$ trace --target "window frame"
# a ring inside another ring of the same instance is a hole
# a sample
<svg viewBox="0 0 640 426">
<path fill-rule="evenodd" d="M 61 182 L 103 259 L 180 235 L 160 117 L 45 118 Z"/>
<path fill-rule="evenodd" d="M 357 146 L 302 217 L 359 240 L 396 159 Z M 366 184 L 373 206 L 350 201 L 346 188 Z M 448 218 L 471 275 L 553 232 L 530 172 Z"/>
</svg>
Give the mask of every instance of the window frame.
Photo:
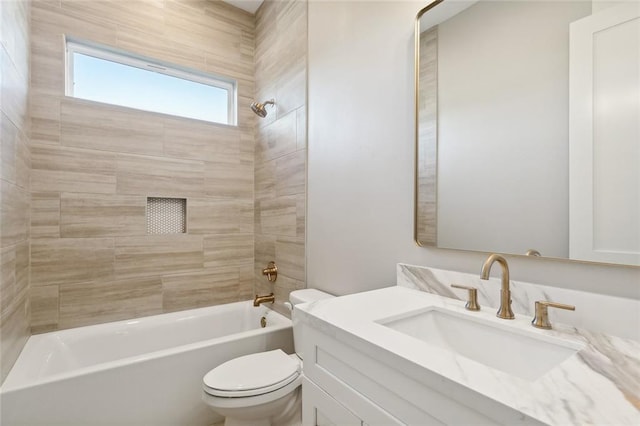
<svg viewBox="0 0 640 426">
<path fill-rule="evenodd" d="M 163 61 L 150 58 L 91 42 L 65 36 L 65 96 L 96 102 L 176 117 L 191 119 L 226 125 L 237 126 L 237 80 L 180 66 Z M 74 96 L 74 53 L 80 54 L 132 67 L 214 87 L 225 90 L 229 93 L 227 105 L 227 122 L 224 123 L 197 118 L 180 116 L 162 112 L 146 110 L 119 104 L 83 99 Z"/>
</svg>

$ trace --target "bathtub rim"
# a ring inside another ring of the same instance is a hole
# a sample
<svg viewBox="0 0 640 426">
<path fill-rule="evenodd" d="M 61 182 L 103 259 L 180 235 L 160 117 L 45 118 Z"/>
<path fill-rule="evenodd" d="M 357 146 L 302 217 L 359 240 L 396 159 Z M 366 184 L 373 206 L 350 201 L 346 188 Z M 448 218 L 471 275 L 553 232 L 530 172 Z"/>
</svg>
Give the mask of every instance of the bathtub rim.
<svg viewBox="0 0 640 426">
<path fill-rule="evenodd" d="M 175 355 L 180 353 L 198 350 L 209 346 L 213 343 L 221 344 L 243 338 L 247 338 L 263 334 L 276 332 L 293 327 L 290 319 L 270 307 L 262 306 L 271 315 L 278 319 L 275 324 L 231 334 L 146 353 L 131 356 L 75 369 L 61 373 L 57 373 L 23 383 L 14 384 L 9 380 L 11 376 L 11 370 L 0 387 L 0 398 L 4 395 L 12 392 L 26 390 L 38 386 L 54 382 L 66 380 L 91 374 L 125 365 L 133 365 L 164 357 Z M 214 309 L 220 306 L 248 304 L 253 302 L 248 300 L 185 310 L 122 320 L 78 327 L 33 335 L 29 337 L 53 333 L 71 333 L 79 328 L 90 327 L 108 328 L 137 321 L 147 320 L 151 318 L 155 319 L 185 316 L 205 310 Z M 28 340 L 23 349 L 27 347 Z"/>
</svg>

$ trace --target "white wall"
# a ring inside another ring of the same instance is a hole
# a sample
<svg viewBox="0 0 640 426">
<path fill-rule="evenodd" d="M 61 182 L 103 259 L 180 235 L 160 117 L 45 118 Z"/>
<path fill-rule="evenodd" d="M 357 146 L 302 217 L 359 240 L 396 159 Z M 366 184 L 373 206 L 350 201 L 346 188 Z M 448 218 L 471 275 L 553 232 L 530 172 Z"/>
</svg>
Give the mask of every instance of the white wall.
<svg viewBox="0 0 640 426">
<path fill-rule="evenodd" d="M 413 241 L 414 116 L 413 93 L 413 25 L 415 14 L 427 2 L 328 2 L 313 0 L 309 3 L 308 150 L 307 279 L 308 287 L 318 288 L 337 294 L 346 294 L 383 287 L 395 284 L 395 264 L 402 262 L 479 274 L 486 253 L 419 248 Z M 512 279 L 640 299 L 640 268 L 610 266 L 509 256 Z"/>
</svg>

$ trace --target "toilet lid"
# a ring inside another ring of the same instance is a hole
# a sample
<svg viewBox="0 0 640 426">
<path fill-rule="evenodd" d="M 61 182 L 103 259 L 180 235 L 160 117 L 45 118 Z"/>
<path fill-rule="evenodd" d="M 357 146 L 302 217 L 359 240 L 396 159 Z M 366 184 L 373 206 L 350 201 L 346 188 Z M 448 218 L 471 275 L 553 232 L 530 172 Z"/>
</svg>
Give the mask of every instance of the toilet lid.
<svg viewBox="0 0 640 426">
<path fill-rule="evenodd" d="M 215 396 L 233 397 L 250 396 L 266 393 L 281 388 L 296 379 L 300 374 L 300 362 L 279 349 L 271 351 L 252 354 L 230 360 L 213 369 L 206 374 L 203 380 L 206 392 Z"/>
</svg>

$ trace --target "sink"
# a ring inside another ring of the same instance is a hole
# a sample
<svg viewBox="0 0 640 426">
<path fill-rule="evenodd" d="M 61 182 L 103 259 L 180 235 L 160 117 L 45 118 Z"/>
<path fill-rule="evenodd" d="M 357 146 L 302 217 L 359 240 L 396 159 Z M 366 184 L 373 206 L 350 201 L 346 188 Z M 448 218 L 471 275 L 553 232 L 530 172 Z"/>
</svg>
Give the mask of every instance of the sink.
<svg viewBox="0 0 640 426">
<path fill-rule="evenodd" d="M 493 321 L 438 307 L 424 309 L 378 320 L 377 323 L 427 343 L 484 365 L 527 380 L 534 381 L 573 355 L 581 349 L 581 345 L 549 336 L 541 336 L 537 333 L 524 331 L 509 324 L 498 324 Z"/>
</svg>

